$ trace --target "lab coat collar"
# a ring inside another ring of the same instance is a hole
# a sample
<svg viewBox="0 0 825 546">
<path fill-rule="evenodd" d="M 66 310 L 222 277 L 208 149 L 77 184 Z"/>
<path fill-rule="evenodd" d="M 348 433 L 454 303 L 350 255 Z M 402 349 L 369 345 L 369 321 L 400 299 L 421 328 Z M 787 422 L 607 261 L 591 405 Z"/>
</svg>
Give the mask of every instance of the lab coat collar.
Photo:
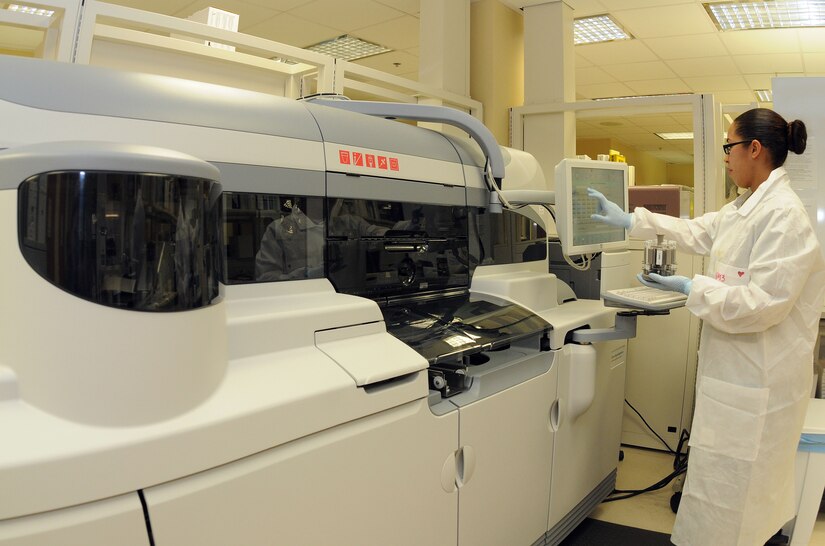
<svg viewBox="0 0 825 546">
<path fill-rule="evenodd" d="M 780 166 L 772 171 L 767 179 L 759 186 L 755 192 L 749 189 L 735 200 L 735 205 L 739 214 L 746 217 L 776 185 L 779 180 L 787 177 L 786 169 Z"/>
</svg>

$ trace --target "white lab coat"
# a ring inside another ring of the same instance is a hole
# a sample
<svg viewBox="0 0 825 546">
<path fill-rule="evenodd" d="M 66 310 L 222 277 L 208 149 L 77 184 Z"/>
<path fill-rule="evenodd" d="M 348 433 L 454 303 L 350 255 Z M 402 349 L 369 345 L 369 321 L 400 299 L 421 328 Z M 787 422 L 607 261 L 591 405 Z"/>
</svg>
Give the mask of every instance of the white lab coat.
<svg viewBox="0 0 825 546">
<path fill-rule="evenodd" d="M 695 410 L 691 432 L 687 477 L 671 540 L 679 546 L 761 546 L 794 515 L 794 460 L 812 384 L 812 358 L 825 291 L 825 261 L 804 207 L 789 185 L 788 173 L 780 166 L 753 193 L 747 192 L 718 211 L 689 221 L 635 209 L 631 236 L 651 239 L 658 232 L 675 241 L 681 250 L 710 257 L 706 275 L 695 275 L 686 307 L 703 321 L 698 363 Z"/>
</svg>

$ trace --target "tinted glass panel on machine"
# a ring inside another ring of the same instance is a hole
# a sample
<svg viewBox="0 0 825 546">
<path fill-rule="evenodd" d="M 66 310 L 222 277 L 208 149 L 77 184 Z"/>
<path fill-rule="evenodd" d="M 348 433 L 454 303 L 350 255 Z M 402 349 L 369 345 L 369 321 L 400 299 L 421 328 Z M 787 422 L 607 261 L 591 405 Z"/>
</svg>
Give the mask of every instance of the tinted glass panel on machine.
<svg viewBox="0 0 825 546">
<path fill-rule="evenodd" d="M 222 257 L 220 184 L 210 180 L 165 175 L 121 172 L 65 171 L 36 175 L 23 182 L 18 191 L 19 224 L 18 233 L 21 251 L 27 262 L 43 277 L 63 290 L 89 301 L 117 308 L 146 311 L 175 311 L 192 309 L 208 305 L 218 298 Z"/>
</svg>

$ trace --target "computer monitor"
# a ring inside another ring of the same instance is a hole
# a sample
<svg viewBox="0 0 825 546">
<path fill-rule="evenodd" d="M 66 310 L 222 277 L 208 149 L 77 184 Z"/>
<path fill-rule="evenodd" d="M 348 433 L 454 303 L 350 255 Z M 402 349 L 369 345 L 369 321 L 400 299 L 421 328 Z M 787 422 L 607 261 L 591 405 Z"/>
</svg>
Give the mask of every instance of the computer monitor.
<svg viewBox="0 0 825 546">
<path fill-rule="evenodd" d="M 592 220 L 591 215 L 597 212 L 597 201 L 587 195 L 587 188 L 592 188 L 601 192 L 609 200 L 617 204 L 627 212 L 628 206 L 628 168 L 625 163 L 593 160 L 564 159 L 555 168 L 556 221 L 558 233 L 563 252 L 568 256 L 593 253 L 608 250 L 628 248 L 628 237 L 625 229 Z"/>
</svg>

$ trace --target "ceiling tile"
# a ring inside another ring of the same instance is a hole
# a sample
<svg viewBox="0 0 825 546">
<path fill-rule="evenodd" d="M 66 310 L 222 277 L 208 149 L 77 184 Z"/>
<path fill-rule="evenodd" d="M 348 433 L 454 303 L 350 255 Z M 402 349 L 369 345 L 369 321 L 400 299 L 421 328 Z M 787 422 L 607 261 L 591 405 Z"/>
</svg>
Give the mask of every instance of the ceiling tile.
<svg viewBox="0 0 825 546">
<path fill-rule="evenodd" d="M 275 9 L 254 4 L 238 0 L 198 0 L 194 2 L 188 2 L 186 6 L 171 13 L 179 18 L 186 18 L 195 13 L 210 7 L 211 7 L 239 15 L 239 31 L 245 32 L 245 29 L 282 12 Z"/>
<path fill-rule="evenodd" d="M 630 88 L 621 83 L 606 83 L 604 84 L 599 84 L 578 86 L 577 91 L 582 94 L 585 98 L 593 99 L 597 98 L 620 97 L 630 96 L 634 94 Z"/>
<path fill-rule="evenodd" d="M 594 66 L 594 63 L 593 63 L 587 59 L 576 53 L 575 58 L 575 64 L 576 68 L 580 68 Z"/>
<path fill-rule="evenodd" d="M 573 15 L 575 18 L 604 13 L 607 11 L 603 1 L 597 0 L 568 0 L 564 2 L 573 9 Z M 524 1 L 520 3 L 524 6 Z"/>
<path fill-rule="evenodd" d="M 721 57 L 715 57 L 688 59 L 672 60 L 667 62 L 668 66 L 680 77 L 709 76 L 724 75 L 738 72 L 738 67 L 728 55 Z"/>
<path fill-rule="evenodd" d="M 804 65 L 806 73 L 821 73 L 825 72 L 825 53 L 804 53 L 803 56 Z"/>
<path fill-rule="evenodd" d="M 314 22 L 318 24 L 335 28 L 341 28 L 348 32 L 381 23 L 404 15 L 402 12 L 371 0 L 349 0 L 345 2 L 338 0 L 316 0 L 310 3 L 291 10 L 290 14 L 305 20 Z"/>
<path fill-rule="evenodd" d="M 652 38 L 641 40 L 663 60 L 717 56 L 726 55 L 727 51 L 717 34 L 700 34 L 695 35 Z"/>
<path fill-rule="evenodd" d="M 623 81 L 646 80 L 672 78 L 676 76 L 673 72 L 664 62 L 658 61 L 651 62 L 622 64 L 608 64 L 603 67 L 606 72 L 615 78 Z"/>
<path fill-rule="evenodd" d="M 658 60 L 654 54 L 641 42 L 637 40 L 628 40 L 606 43 L 575 46 L 576 54 L 581 56 L 590 62 L 598 66 L 617 63 L 647 62 Z"/>
<path fill-rule="evenodd" d="M 695 93 L 705 93 L 711 90 L 731 90 L 750 89 L 742 76 L 736 75 L 729 75 L 727 76 L 714 76 L 692 77 L 684 78 L 685 82 L 690 86 Z"/>
<path fill-rule="evenodd" d="M 734 55 L 732 58 L 742 73 L 760 73 L 771 72 L 778 73 L 799 72 L 803 71 L 802 55 L 798 53 L 782 53 L 778 54 L 742 55 Z"/>
<path fill-rule="evenodd" d="M 390 7 L 409 15 L 418 16 L 420 9 L 420 0 L 375 0 L 379 3 Z"/>
<path fill-rule="evenodd" d="M 352 34 L 364 40 L 379 44 L 397 50 L 403 50 L 416 47 L 419 43 L 419 28 L 420 24 L 419 19 L 410 15 L 403 16 L 381 24 L 363 28 Z"/>
<path fill-rule="evenodd" d="M 775 74 L 745 74 L 744 77 L 750 89 L 771 89 L 771 81 Z"/>
<path fill-rule="evenodd" d="M 186 9 L 186 15 L 191 14 L 199 8 L 189 10 L 188 6 L 192 4 L 192 0 L 171 0 L 167 1 L 163 0 L 115 0 L 110 3 L 122 6 L 138 9 L 149 12 L 170 15 L 181 16 L 180 11 Z"/>
<path fill-rule="evenodd" d="M 418 57 L 412 55 L 403 51 L 393 51 L 384 54 L 376 55 L 355 61 L 356 64 L 376 69 L 386 73 L 399 76 L 411 72 L 417 75 L 418 71 Z M 400 66 L 395 66 L 396 62 Z"/>
<path fill-rule="evenodd" d="M 299 47 L 306 47 L 325 40 L 330 39 L 345 33 L 343 29 L 329 27 L 299 19 L 288 13 L 282 13 L 257 25 L 247 28 L 246 32 L 253 35 Z"/>
<path fill-rule="evenodd" d="M 648 38 L 710 33 L 716 30 L 700 3 L 691 3 L 641 9 L 626 9 L 616 10 L 611 13 L 618 22 L 635 36 L 643 39 Z"/>
<path fill-rule="evenodd" d="M 312 2 L 314 0 L 245 0 L 246 2 L 273 9 L 280 11 L 288 11 L 295 8 Z"/>
<path fill-rule="evenodd" d="M 609 10 L 614 11 L 626 9 L 645 8 L 651 8 L 658 7 L 670 4 L 682 4 L 686 3 L 685 0 L 601 0 L 601 3 Z"/>
<path fill-rule="evenodd" d="M 636 94 L 643 95 L 656 95 L 673 94 L 690 93 L 691 89 L 685 82 L 677 78 L 670 79 L 644 80 L 626 82 L 626 85 L 632 89 Z"/>
<path fill-rule="evenodd" d="M 800 46 L 803 52 L 825 52 L 825 31 L 820 28 L 807 28 L 803 29 L 798 29 L 798 34 Z"/>
<path fill-rule="evenodd" d="M 615 78 L 600 68 L 591 66 L 590 67 L 578 68 L 576 69 L 575 78 L 576 85 L 586 85 L 617 82 Z"/>
<path fill-rule="evenodd" d="M 800 51 L 797 29 L 767 29 L 762 30 L 731 31 L 720 33 L 720 37 L 731 55 L 742 55 L 772 53 L 787 53 Z"/>
</svg>

